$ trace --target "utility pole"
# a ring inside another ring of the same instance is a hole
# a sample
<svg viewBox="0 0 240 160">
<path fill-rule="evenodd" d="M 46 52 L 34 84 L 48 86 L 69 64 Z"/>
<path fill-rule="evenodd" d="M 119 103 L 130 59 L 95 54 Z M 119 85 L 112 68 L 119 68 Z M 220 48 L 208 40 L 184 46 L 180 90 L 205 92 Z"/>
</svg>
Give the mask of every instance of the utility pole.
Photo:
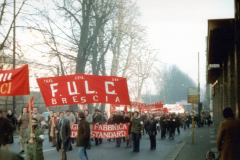
<svg viewBox="0 0 240 160">
<path fill-rule="evenodd" d="M 15 17 L 15 12 L 16 4 L 16 0 L 14 0 L 13 15 L 13 69 L 15 69 L 15 35 L 16 37 L 15 30 L 15 22 L 16 24 Z M 15 96 L 13 96 L 13 115 L 15 112 L 16 105 Z"/>
<path fill-rule="evenodd" d="M 198 127 L 200 127 L 200 70 L 199 63 L 200 65 L 199 60 L 199 51 L 198 53 Z"/>
</svg>

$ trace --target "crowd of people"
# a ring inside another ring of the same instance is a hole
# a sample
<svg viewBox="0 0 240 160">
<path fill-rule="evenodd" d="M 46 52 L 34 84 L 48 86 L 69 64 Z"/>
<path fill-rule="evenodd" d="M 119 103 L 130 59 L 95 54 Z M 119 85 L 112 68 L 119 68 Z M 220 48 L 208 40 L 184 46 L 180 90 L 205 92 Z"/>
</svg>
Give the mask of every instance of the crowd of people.
<svg viewBox="0 0 240 160">
<path fill-rule="evenodd" d="M 91 148 L 93 141 L 95 142 L 95 146 L 98 146 L 102 144 L 102 138 L 90 138 L 91 128 L 91 124 L 105 124 L 120 125 L 124 123 L 129 123 L 129 132 L 127 137 L 114 138 L 107 139 L 109 142 L 114 141 L 116 142 L 116 147 L 120 147 L 122 140 L 125 144 L 125 148 L 133 147 L 133 152 L 139 152 L 141 135 L 148 134 L 150 141 L 150 150 L 156 150 L 156 135 L 161 132 L 161 139 L 165 139 L 167 134 L 169 139 L 173 140 L 176 132 L 180 135 L 180 127 L 187 129 L 191 123 L 192 119 L 189 114 L 178 114 L 172 113 L 159 115 L 133 112 L 124 113 L 126 111 L 116 111 L 115 113 L 111 113 L 109 119 L 106 111 L 102 114 L 100 110 L 96 109 L 94 113 L 90 115 L 87 109 L 82 112 L 65 111 L 57 112 L 50 111 L 49 114 L 47 123 L 44 117 L 39 112 L 37 107 L 33 107 L 33 113 L 31 119 L 31 125 L 30 122 L 29 115 L 27 108 L 23 107 L 20 115 L 17 119 L 10 109 L 7 116 L 3 118 L 1 110 L 0 113 L 0 146 L 3 145 L 4 149 L 8 150 L 8 144 L 13 143 L 13 132 L 15 129 L 19 130 L 20 155 L 21 154 L 25 153 L 27 160 L 37 159 L 42 160 L 43 158 L 42 144 L 44 140 L 44 132 L 47 124 L 48 124 L 48 138 L 49 142 L 52 142 L 52 147 L 56 147 L 56 151 L 61 151 L 61 159 L 63 160 L 67 159 L 66 151 L 72 151 L 72 144 L 76 143 L 76 146 L 80 148 L 78 154 L 81 159 L 88 159 L 86 150 Z M 78 129 L 79 127 L 77 138 L 70 138 L 71 132 L 71 124 L 78 124 Z M 206 114 L 206 119 L 209 119 L 209 114 Z M 206 122 L 202 121 L 202 126 Z M 25 149 L 24 144 L 26 144 L 26 154 Z M 197 116 L 196 114 L 195 119 L 196 121 Z M 32 127 L 28 126 L 32 125 Z"/>
</svg>

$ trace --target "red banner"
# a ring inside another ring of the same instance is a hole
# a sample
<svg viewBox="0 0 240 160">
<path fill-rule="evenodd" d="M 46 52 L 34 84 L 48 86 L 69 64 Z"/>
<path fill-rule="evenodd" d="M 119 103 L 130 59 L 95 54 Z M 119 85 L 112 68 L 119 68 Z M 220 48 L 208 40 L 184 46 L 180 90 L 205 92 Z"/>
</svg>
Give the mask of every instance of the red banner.
<svg viewBox="0 0 240 160">
<path fill-rule="evenodd" d="M 90 137 L 93 138 L 117 138 L 124 137 L 128 136 L 129 125 L 128 123 L 124 123 L 121 125 L 99 125 L 91 124 L 92 126 L 92 131 Z M 71 127 L 71 138 L 76 138 L 77 136 L 78 128 L 78 124 L 72 124 Z"/>
<path fill-rule="evenodd" d="M 44 100 L 47 107 L 63 105 L 76 104 L 102 103 L 119 104 L 126 105 L 130 105 L 130 103 L 128 91 L 126 78 L 111 76 L 86 75 L 82 74 L 74 74 L 76 75 L 63 76 L 44 78 L 37 78 L 37 82 Z"/>
<path fill-rule="evenodd" d="M 146 103 L 132 102 L 130 103 L 133 108 L 138 108 L 139 110 L 150 109 L 163 108 L 163 101 L 159 101 L 159 102 L 150 103 Z"/>
<path fill-rule="evenodd" d="M 28 65 L 23 65 L 25 66 L 16 69 L 10 70 L 0 70 L 0 96 L 12 96 L 25 95 L 29 95 L 30 93 L 29 84 L 29 80 Z"/>
<path fill-rule="evenodd" d="M 31 105 L 31 114 L 33 114 L 34 100 L 32 95 L 32 98 L 30 99 Z M 26 107 L 28 111 L 28 113 L 30 113 L 29 102 Z"/>
</svg>

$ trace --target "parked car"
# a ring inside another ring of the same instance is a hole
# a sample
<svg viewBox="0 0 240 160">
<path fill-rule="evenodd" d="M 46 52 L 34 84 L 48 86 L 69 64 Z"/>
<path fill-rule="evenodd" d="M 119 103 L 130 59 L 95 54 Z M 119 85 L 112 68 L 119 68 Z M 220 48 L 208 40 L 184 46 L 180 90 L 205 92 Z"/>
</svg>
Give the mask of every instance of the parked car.
<svg viewBox="0 0 240 160">
<path fill-rule="evenodd" d="M 46 127 L 47 129 L 49 124 L 48 123 L 49 112 L 43 112 L 42 115 L 45 119 L 46 123 Z"/>
</svg>

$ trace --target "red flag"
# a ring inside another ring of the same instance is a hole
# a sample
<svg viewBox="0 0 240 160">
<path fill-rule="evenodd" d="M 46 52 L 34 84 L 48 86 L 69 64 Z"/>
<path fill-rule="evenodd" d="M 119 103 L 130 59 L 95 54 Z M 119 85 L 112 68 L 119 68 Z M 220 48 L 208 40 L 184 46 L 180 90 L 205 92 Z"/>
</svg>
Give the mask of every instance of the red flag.
<svg viewBox="0 0 240 160">
<path fill-rule="evenodd" d="M 126 114 L 128 113 L 127 106 L 128 105 L 125 105 L 124 110 Z"/>
<path fill-rule="evenodd" d="M 31 105 L 31 114 L 33 114 L 34 100 L 32 95 L 32 98 L 30 99 Z M 30 113 L 29 102 L 26 107 L 28 111 L 28 113 Z"/>
<path fill-rule="evenodd" d="M 28 95 L 30 94 L 29 83 L 29 78 L 28 65 L 25 65 L 21 67 L 16 69 L 10 70 L 0 70 L 0 96 L 11 96 L 24 95 Z"/>
<path fill-rule="evenodd" d="M 63 105 L 76 104 L 103 103 L 123 105 L 130 105 L 127 83 L 126 78 L 111 76 L 86 75 L 82 74 L 76 74 L 74 75 L 63 76 L 44 78 L 37 78 L 37 82 L 46 105 L 48 107 Z"/>
</svg>

